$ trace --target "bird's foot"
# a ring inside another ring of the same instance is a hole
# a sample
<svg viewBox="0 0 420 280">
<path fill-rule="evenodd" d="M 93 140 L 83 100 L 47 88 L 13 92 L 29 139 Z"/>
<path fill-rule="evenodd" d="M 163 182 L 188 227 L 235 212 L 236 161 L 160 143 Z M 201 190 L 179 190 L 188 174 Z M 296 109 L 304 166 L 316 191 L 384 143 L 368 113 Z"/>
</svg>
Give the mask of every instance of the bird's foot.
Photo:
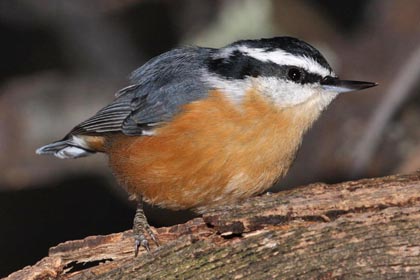
<svg viewBox="0 0 420 280">
<path fill-rule="evenodd" d="M 149 236 L 158 247 L 159 243 L 157 238 L 151 229 L 143 210 L 143 203 L 140 198 L 138 201 L 136 212 L 133 223 L 133 231 L 135 242 L 135 258 L 138 254 L 140 246 L 144 247 L 150 254 L 151 252 L 147 236 Z"/>
</svg>

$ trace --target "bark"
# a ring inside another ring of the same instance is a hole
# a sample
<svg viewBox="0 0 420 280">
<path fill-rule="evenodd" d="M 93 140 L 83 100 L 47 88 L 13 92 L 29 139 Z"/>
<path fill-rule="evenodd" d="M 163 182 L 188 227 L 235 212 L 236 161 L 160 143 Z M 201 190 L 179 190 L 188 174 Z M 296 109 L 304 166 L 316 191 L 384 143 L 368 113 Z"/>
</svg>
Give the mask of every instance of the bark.
<svg viewBox="0 0 420 280">
<path fill-rule="evenodd" d="M 68 241 L 50 249 L 49 255 L 33 266 L 25 268 L 10 275 L 7 279 L 207 279 L 351 279 L 418 279 L 420 275 L 420 171 L 407 175 L 401 175 L 347 182 L 333 185 L 318 183 L 278 193 L 251 198 L 239 204 L 220 207 L 186 223 L 156 230 L 161 244 L 160 248 L 152 247 L 152 254 L 141 251 L 137 258 L 133 258 L 133 243 L 131 231 L 103 236 L 88 237 L 83 240 Z"/>
</svg>

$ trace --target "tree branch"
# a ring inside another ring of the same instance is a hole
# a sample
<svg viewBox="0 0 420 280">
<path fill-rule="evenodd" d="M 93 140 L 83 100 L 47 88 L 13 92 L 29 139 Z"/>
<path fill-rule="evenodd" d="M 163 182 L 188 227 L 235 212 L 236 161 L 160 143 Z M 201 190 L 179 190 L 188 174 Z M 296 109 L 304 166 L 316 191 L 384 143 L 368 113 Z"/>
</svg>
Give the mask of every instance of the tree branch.
<svg viewBox="0 0 420 280">
<path fill-rule="evenodd" d="M 49 255 L 31 267 L 27 267 L 10 275 L 7 279 L 165 279 L 181 278 L 219 279 L 228 277 L 238 279 L 246 278 L 261 279 L 279 278 L 283 279 L 312 278 L 322 279 L 355 278 L 416 278 L 420 273 L 420 171 L 412 174 L 354 181 L 331 185 L 318 183 L 279 193 L 251 198 L 240 204 L 220 207 L 186 223 L 156 230 L 162 246 L 158 248 L 154 247 L 152 256 L 142 250 L 137 258 L 133 258 L 133 243 L 131 231 L 103 236 L 92 236 L 82 240 L 68 241 L 50 249 Z"/>
</svg>

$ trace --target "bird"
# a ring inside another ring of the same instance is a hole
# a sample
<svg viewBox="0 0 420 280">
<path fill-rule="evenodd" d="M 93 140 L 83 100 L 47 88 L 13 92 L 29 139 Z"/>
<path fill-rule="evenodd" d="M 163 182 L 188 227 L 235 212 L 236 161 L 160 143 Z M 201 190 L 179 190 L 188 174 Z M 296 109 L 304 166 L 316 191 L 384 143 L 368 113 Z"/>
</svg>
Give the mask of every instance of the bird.
<svg viewBox="0 0 420 280">
<path fill-rule="evenodd" d="M 268 38 L 240 40 L 220 48 L 189 46 L 176 48 L 152 58 L 132 73 L 127 86 L 117 92 L 113 101 L 88 119 L 77 125 L 62 139 L 37 149 L 36 154 L 50 154 L 62 159 L 77 158 L 91 155 L 100 152 L 108 155 L 109 165 L 117 181 L 138 202 L 133 224 L 135 257 L 141 245 L 150 253 L 149 238 L 159 245 L 143 211 L 143 202 L 173 210 L 189 209 L 201 214 L 216 206 L 235 203 L 266 191 L 285 176 L 295 158 L 305 133 L 331 102 L 341 93 L 365 89 L 378 85 L 371 82 L 343 80 L 337 76 L 322 54 L 313 46 L 297 38 L 286 36 Z"/>
</svg>

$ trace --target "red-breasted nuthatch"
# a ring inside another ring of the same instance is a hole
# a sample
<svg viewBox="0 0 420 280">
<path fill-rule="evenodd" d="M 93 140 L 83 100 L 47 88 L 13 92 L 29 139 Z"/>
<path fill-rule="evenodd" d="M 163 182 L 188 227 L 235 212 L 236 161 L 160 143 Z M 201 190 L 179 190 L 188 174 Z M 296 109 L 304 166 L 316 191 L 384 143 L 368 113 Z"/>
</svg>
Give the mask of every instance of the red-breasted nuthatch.
<svg viewBox="0 0 420 280">
<path fill-rule="evenodd" d="M 196 47 L 178 48 L 157 56 L 133 72 L 130 80 L 131 84 L 117 93 L 114 101 L 74 128 L 61 140 L 37 149 L 37 154 L 52 154 L 59 158 L 77 158 L 99 152 L 108 153 L 110 165 L 120 185 L 137 198 L 138 206 L 134 222 L 136 249 L 141 245 L 149 249 L 147 234 L 156 242 L 142 209 L 142 201 L 170 209 L 193 209 L 200 212 L 219 204 L 227 204 L 264 192 L 287 173 L 302 140 L 302 136 L 332 100 L 340 93 L 368 88 L 376 83 L 340 80 L 318 50 L 303 41 L 289 37 L 277 37 L 268 39 L 238 41 L 219 49 Z"/>
</svg>

